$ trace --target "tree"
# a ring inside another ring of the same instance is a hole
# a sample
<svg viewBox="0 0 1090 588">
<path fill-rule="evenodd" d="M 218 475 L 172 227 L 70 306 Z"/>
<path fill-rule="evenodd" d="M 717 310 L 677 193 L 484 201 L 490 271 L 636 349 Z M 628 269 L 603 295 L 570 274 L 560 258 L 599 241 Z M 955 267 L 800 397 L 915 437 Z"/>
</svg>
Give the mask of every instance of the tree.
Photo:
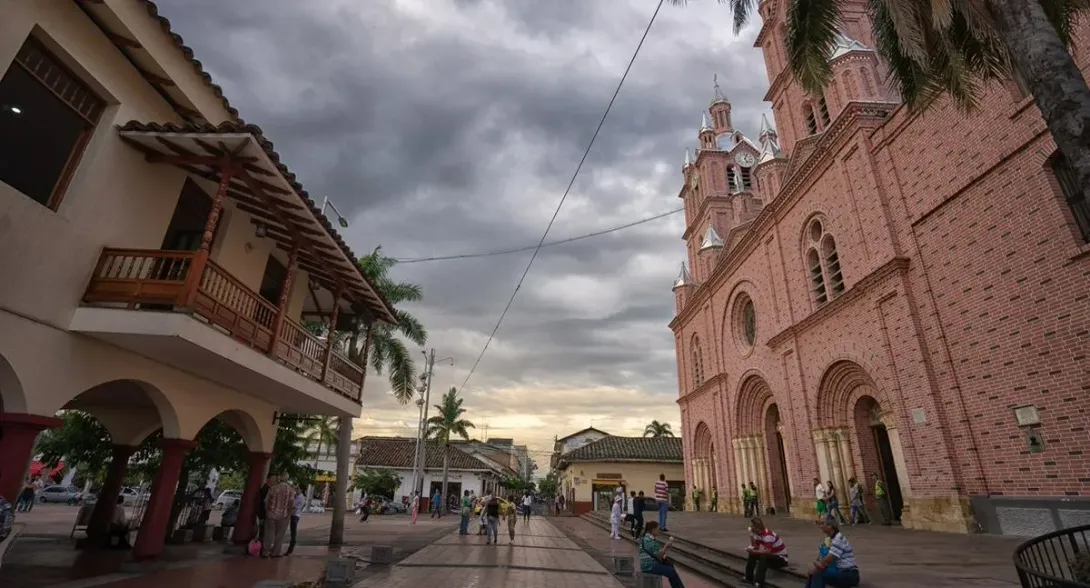
<svg viewBox="0 0 1090 588">
<path fill-rule="evenodd" d="M 393 498 L 402 481 L 401 477 L 396 474 L 393 470 L 382 468 L 365 468 L 355 476 L 354 484 L 356 488 L 369 495 L 378 495 L 389 498 Z"/>
<path fill-rule="evenodd" d="M 327 416 L 320 416 L 310 423 L 305 432 L 302 439 L 306 447 L 314 446 L 314 468 L 317 470 L 323 444 L 327 448 L 335 447 L 338 443 L 337 434 L 337 430 L 335 424 L 335 417 Z"/>
<path fill-rule="evenodd" d="M 452 387 L 443 396 L 440 404 L 434 406 L 437 411 L 437 415 L 427 418 L 426 438 L 433 438 L 443 445 L 443 478 L 441 495 L 443 500 L 448 500 L 449 444 L 452 436 L 456 435 L 465 440 L 469 440 L 468 429 L 475 428 L 473 423 L 460 417 L 467 411 L 462 406 L 464 399 L 458 397 L 458 393 L 456 387 Z"/>
<path fill-rule="evenodd" d="M 107 468 L 112 459 L 111 438 L 105 427 L 90 414 L 77 410 L 66 410 L 61 415 L 63 426 L 44 431 L 39 437 L 35 451 L 41 454 L 40 460 L 49 469 L 56 467 L 63 459 L 68 467 L 77 467 L 84 477 L 98 483 L 102 483 Z"/>
<path fill-rule="evenodd" d="M 1090 89 L 1070 52 L 1078 17 L 1090 10 L 1088 0 L 869 0 L 869 15 L 873 25 L 877 52 L 890 67 L 890 83 L 912 109 L 927 109 L 941 95 L 948 94 L 959 108 L 966 112 L 975 106 L 982 82 L 1010 79 L 1014 73 L 1026 85 L 1065 161 L 1077 176 L 1083 199 L 1090 199 Z M 806 92 L 820 92 L 831 82 L 832 73 L 828 58 L 836 42 L 841 18 L 848 4 L 842 0 L 789 0 L 786 44 L 790 69 Z M 746 25 L 759 0 L 717 0 L 733 9 L 735 34 Z M 670 0 L 675 5 L 685 5 L 687 0 Z"/>
<path fill-rule="evenodd" d="M 669 423 L 661 423 L 656 420 L 654 420 L 645 427 L 643 437 L 650 437 L 654 438 L 665 437 L 674 437 L 674 434 Z"/>
<path fill-rule="evenodd" d="M 538 490 L 542 496 L 550 498 L 555 497 L 559 491 L 559 476 L 556 470 L 552 470 L 538 483 Z"/>
<path fill-rule="evenodd" d="M 374 323 L 371 327 L 371 345 L 369 363 L 375 374 L 380 375 L 387 370 L 393 394 L 402 405 L 413 398 L 416 372 L 415 363 L 407 347 L 398 336 L 402 336 L 418 346 L 424 346 L 428 334 L 418 319 L 401 309 L 394 309 L 398 322 L 396 326 Z M 395 259 L 382 255 L 381 246 L 375 248 L 371 253 L 360 258 L 359 265 L 362 272 L 391 305 L 422 300 L 423 295 L 420 285 L 393 281 L 389 276 L 389 271 L 396 263 Z M 350 352 L 350 358 L 360 364 L 360 353 L 353 348 Z M 363 338 L 362 333 L 357 333 L 356 338 Z"/>
</svg>

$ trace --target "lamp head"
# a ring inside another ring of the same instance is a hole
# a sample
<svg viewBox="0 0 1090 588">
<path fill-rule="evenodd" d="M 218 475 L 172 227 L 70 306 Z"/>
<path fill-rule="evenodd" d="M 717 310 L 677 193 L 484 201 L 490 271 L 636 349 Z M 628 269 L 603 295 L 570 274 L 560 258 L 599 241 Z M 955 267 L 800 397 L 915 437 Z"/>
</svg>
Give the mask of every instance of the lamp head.
<svg viewBox="0 0 1090 588">
<path fill-rule="evenodd" d="M 338 216 L 338 221 L 339 225 L 343 228 L 348 228 L 349 226 L 349 221 L 343 217 Z"/>
</svg>

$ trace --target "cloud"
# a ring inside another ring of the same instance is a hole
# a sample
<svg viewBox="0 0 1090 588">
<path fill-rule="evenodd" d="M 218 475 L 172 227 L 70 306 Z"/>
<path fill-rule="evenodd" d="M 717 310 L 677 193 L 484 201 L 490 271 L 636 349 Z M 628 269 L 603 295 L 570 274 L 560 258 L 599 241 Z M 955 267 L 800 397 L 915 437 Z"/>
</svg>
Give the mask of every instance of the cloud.
<svg viewBox="0 0 1090 588">
<path fill-rule="evenodd" d="M 353 223 L 343 234 L 358 253 L 382 245 L 389 255 L 406 258 L 486 251 L 536 243 L 554 211 L 655 6 L 654 1 L 406 0 L 299 2 L 284 0 L 177 0 L 160 6 L 247 120 L 261 125 L 312 195 L 331 197 Z M 667 326 L 675 311 L 670 286 L 684 255 L 682 216 L 674 216 L 603 236 L 544 249 L 464 393 L 468 415 L 482 435 L 512 437 L 531 446 L 545 464 L 552 439 L 592 424 L 616 434 L 638 434 L 651 419 L 679 424 L 674 340 Z M 695 146 L 700 113 L 710 100 L 712 74 L 717 74 L 733 105 L 734 125 L 754 137 L 767 106 L 760 101 L 768 82 L 760 52 L 752 47 L 756 25 L 734 38 L 729 10 L 710 0 L 679 8 L 665 5 L 549 236 L 556 240 L 606 228 L 677 208 L 683 148 Z M 422 285 L 426 300 L 405 307 L 430 329 L 429 345 L 456 364 L 437 366 L 434 395 L 463 382 L 530 258 L 527 252 L 475 259 L 398 265 L 393 277 Z M 418 409 L 392 401 L 383 375 L 370 374 L 357 433 L 414 434 Z"/>
</svg>

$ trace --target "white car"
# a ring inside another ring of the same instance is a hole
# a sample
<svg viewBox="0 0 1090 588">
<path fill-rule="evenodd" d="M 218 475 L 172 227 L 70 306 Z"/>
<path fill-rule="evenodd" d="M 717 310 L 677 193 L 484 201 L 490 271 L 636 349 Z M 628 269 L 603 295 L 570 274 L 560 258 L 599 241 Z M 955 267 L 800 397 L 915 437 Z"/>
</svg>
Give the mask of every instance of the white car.
<svg viewBox="0 0 1090 588">
<path fill-rule="evenodd" d="M 123 499 L 123 506 L 133 506 L 140 503 L 142 498 L 141 493 L 136 489 L 128 487 L 121 488 L 120 495 Z"/>
<path fill-rule="evenodd" d="M 216 510 L 221 510 L 226 508 L 236 501 L 240 501 L 242 496 L 242 492 L 237 490 L 226 490 L 220 494 L 213 506 Z"/>
</svg>

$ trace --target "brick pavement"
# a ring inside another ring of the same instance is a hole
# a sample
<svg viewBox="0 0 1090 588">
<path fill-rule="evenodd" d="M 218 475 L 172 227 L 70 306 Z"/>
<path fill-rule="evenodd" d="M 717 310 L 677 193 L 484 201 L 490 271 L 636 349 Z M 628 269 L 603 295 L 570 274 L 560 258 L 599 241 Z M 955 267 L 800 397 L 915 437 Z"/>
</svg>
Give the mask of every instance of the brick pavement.
<svg viewBox="0 0 1090 588">
<path fill-rule="evenodd" d="M 876 525 L 845 526 L 844 533 L 853 546 L 866 585 L 887 588 L 927 586 L 931 588 L 978 586 L 997 588 L 1020 586 L 1012 561 L 1014 548 L 1025 539 L 1005 536 L 981 534 L 970 535 L 919 531 Z M 714 548 L 741 554 L 748 543 L 748 519 L 738 516 L 714 513 L 671 512 L 667 521 L 670 534 Z M 803 568 L 816 558 L 817 546 L 822 537 L 820 530 L 813 522 L 780 516 L 768 516 L 764 520 L 786 542 L 795 568 Z"/>
<path fill-rule="evenodd" d="M 506 534 L 506 526 L 501 523 L 501 536 L 498 546 L 486 545 L 482 535 L 459 536 L 455 531 L 407 558 L 384 573 L 375 573 L 356 586 L 360 588 L 416 588 L 425 587 L 464 588 L 487 586 L 516 586 L 523 588 L 623 588 L 621 584 L 601 565 L 543 517 L 534 517 L 528 522 L 518 521 L 513 543 Z"/>
</svg>

